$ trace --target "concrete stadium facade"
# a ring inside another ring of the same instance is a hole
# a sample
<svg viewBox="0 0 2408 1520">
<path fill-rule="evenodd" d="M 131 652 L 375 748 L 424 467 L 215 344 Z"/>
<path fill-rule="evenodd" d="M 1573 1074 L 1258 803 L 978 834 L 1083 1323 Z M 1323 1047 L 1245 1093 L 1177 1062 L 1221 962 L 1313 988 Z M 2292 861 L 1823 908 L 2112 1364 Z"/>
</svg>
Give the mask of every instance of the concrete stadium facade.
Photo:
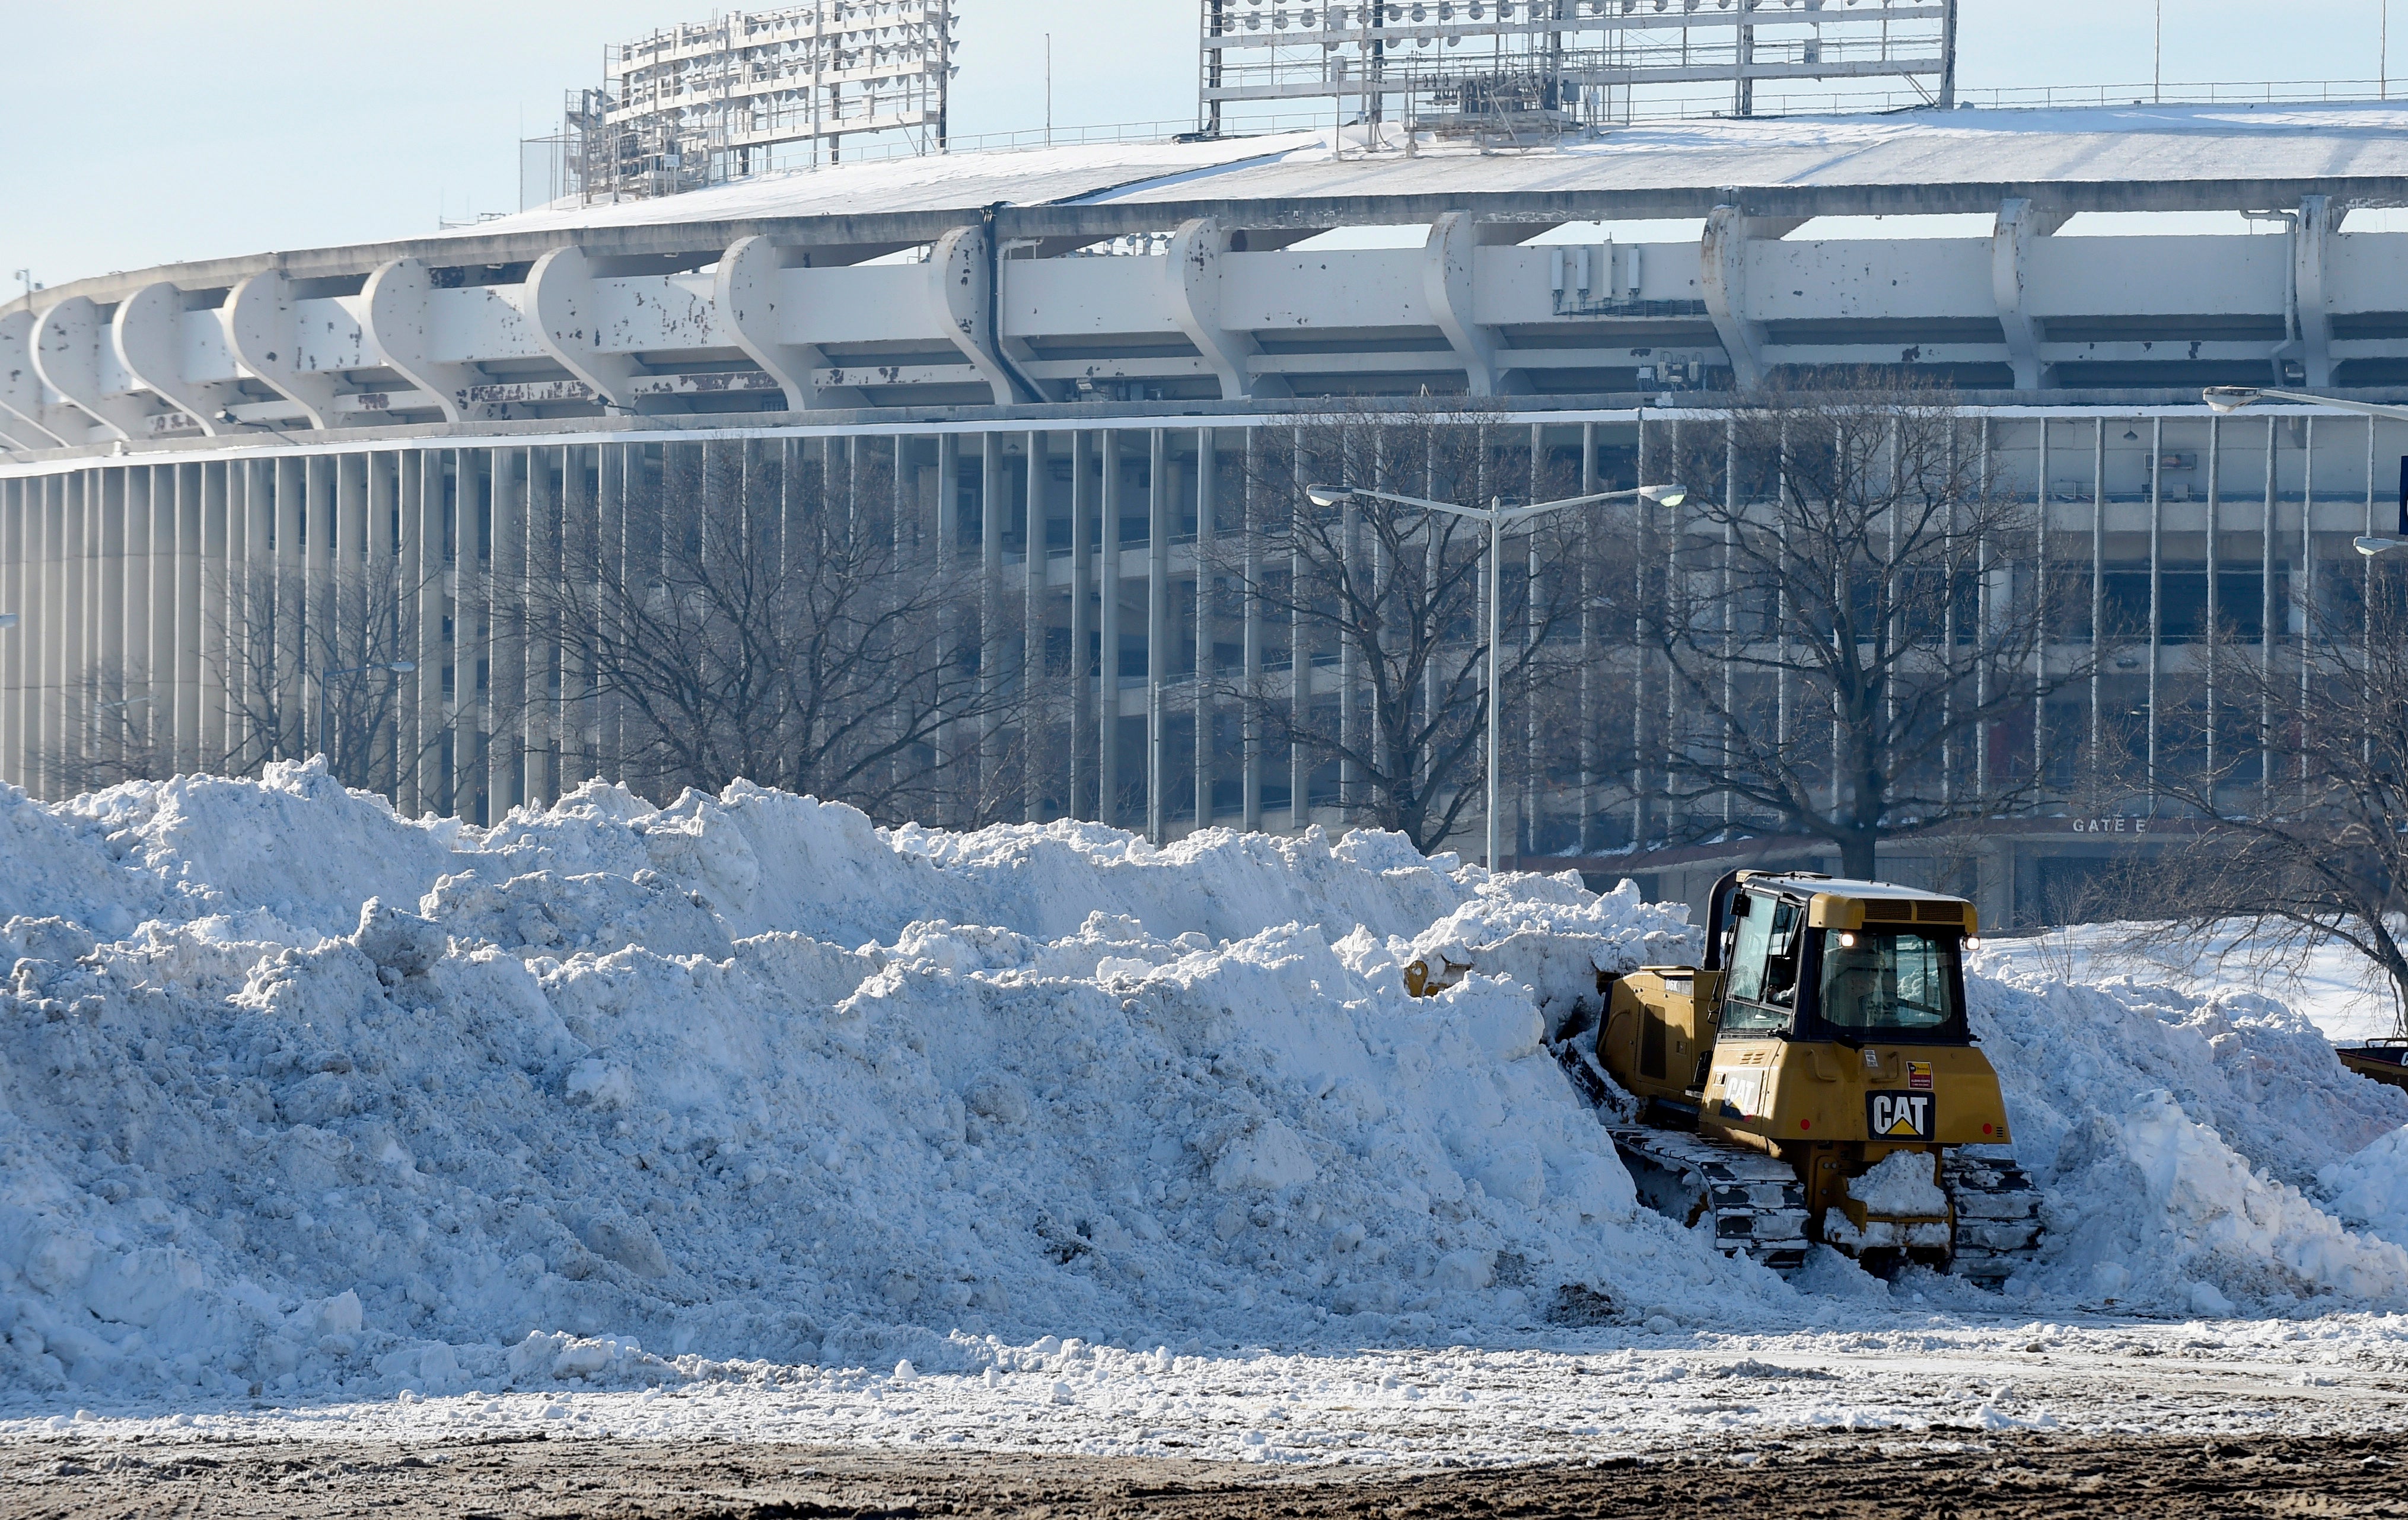
<svg viewBox="0 0 2408 1520">
<path fill-rule="evenodd" d="M 1226 466 L 1338 397 L 1406 427 L 1448 395 L 1522 453 L 1595 483 L 1729 422 L 1728 401 L 1776 374 L 1844 364 L 1943 376 L 1988 437 L 1999 486 L 2041 504 L 2055 565 L 2086 567 L 2098 596 L 2146 603 L 2145 651 L 2086 685 L 2071 722 L 2135 714 L 2157 764 L 2162 692 L 2196 666 L 2208 598 L 2252 605 L 2269 650 L 2300 637 L 2318 589 L 2363 573 L 2348 541 L 2388 515 L 2408 426 L 2295 406 L 2217 419 L 2198 403 L 2200 385 L 2290 383 L 2387 401 L 2408 393 L 2408 234 L 2344 231 L 2350 210 L 2408 205 L 2408 115 L 2382 108 L 1958 113 L 1865 121 L 1695 122 L 1528 156 L 1292 137 L 862 163 L 631 205 L 539 211 L 430 239 L 173 265 L 37 292 L 0 312 L 0 779 L 51 796 L 104 750 L 189 771 L 307 745 L 311 730 L 251 734 L 227 672 L 260 657 L 301 705 L 346 645 L 344 585 L 360 575 L 415 589 L 415 647 L 404 651 L 395 750 L 445 735 L 440 766 L 389 769 L 396 802 L 486 819 L 617 769 L 607 712 L 578 698 L 576 671 L 505 605 L 565 520 L 607 522 L 633 488 L 681 460 L 794 480 L 799 464 L 925 518 L 928 553 L 975 577 L 978 645 L 1030 670 L 1051 629 L 1107 650 L 1063 787 L 1028 783 L 1026 812 L 1105 813 L 1165 839 L 1204 822 L 1283 828 L 1341 821 L 1332 778 L 1238 731 L 1196 674 L 1226 660 L 1255 669 L 1281 632 L 1198 595 L 1200 551 L 1252 522 Z M 2052 874 L 2167 828 L 2138 773 L 2106 817 L 2004 819 L 1955 843 L 1994 924 L 2048 916 Z M 1570 795 L 1517 799 L 1524 850 L 1683 896 L 1749 846 L 1648 851 L 1586 770 Z M 2273 236 L 2059 235 L 2071 216 L 2240 210 L 2281 219 Z M 1817 217 L 1981 213 L 1986 237 L 1820 237 Z M 1671 218 L 1703 222 L 1694 240 L 1613 239 L 1599 225 Z M 1344 663 L 1299 660 L 1308 694 L 1348 701 Z M 277 607 L 276 647 L 247 655 L 246 607 Z M 1901 843 L 1899 870 L 1938 869 L 1939 853 Z M 1812 841 L 1780 841 L 1784 860 L 1821 859 Z"/>
</svg>

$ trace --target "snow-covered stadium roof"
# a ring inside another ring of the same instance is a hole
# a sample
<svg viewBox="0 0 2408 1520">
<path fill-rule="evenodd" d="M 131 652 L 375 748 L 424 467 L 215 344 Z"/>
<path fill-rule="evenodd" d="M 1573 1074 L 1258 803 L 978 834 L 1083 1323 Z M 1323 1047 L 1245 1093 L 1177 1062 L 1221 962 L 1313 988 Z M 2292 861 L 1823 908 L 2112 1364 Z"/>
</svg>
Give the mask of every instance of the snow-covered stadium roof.
<svg viewBox="0 0 2408 1520">
<path fill-rule="evenodd" d="M 1865 117 L 1726 119 L 1641 124 L 1551 151 L 1484 155 L 1470 150 L 1337 153 L 1325 132 L 1199 142 L 1077 146 L 848 164 L 761 178 L 678 197 L 617 205 L 545 208 L 461 230 L 469 236 L 752 219 L 890 214 L 1008 207 L 1188 207 L 1199 202 L 1323 203 L 1438 198 L 1454 207 L 1478 198 L 1570 194 L 1613 198 L 1727 198 L 1730 191 L 1945 193 L 1950 186 L 1985 186 L 1978 207 L 1918 206 L 1914 209 L 1992 209 L 2000 184 L 2168 189 L 2179 200 L 2189 187 L 2301 179 L 2408 180 L 2408 108 L 2362 106 L 2135 107 L 2111 108 L 1919 112 Z"/>
<path fill-rule="evenodd" d="M 569 234 L 595 253 L 665 253 L 725 246 L 728 229 L 795 232 L 808 222 L 814 241 L 917 243 L 994 210 L 1004 236 L 1049 237 L 1168 230 L 1197 214 L 1263 227 L 1425 222 L 1448 209 L 1470 209 L 1517 221 L 1698 216 L 1726 202 L 1764 216 L 1986 212 L 2014 194 L 2066 211 L 2296 208 L 2302 194 L 2327 194 L 2352 205 L 2408 205 L 2408 107 L 2272 104 L 1996 110 L 1713 120 L 1641 124 L 1555 150 L 1484 155 L 1468 147 L 1365 154 L 1358 144 L 1335 151 L 1326 132 L 1191 142 L 1118 143 L 866 161 L 768 176 L 680 196 L 611 205 L 546 208 L 415 239 L 222 259 L 108 276 L 54 289 L 108 302 L 163 278 L 190 290 L 278 265 L 296 278 L 362 274 L 394 257 L 502 263 L 537 257 Z"/>
</svg>

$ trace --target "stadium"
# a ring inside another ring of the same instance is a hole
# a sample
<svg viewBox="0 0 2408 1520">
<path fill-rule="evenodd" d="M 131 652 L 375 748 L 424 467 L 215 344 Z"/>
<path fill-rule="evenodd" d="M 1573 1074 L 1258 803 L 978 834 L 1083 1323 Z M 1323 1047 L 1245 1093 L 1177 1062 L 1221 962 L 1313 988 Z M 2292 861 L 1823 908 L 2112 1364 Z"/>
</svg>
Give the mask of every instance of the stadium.
<svg viewBox="0 0 2408 1520">
<path fill-rule="evenodd" d="M 1209 825 L 1286 830 L 1349 822 L 1347 770 L 1248 719 L 1240 688 L 1353 714 L 1362 670 L 1218 568 L 1257 521 L 1267 460 L 1333 413 L 1412 448 L 1438 415 L 1478 431 L 1504 496 L 1634 486 L 1732 424 L 1734 402 L 1781 377 L 1852 368 L 1942 381 L 1982 438 L 1988 487 L 2038 511 L 2048 566 L 2000 559 L 1994 576 L 2085 575 L 2090 604 L 2140 609 L 2129 649 L 1989 746 L 2049 771 L 2048 734 L 2129 724 L 2129 754 L 2107 788 L 2066 786 L 1937 845 L 1886 845 L 1885 871 L 1969 874 L 1987 924 L 2043 922 L 2090 865 L 2179 826 L 2150 795 L 2177 745 L 2170 710 L 2218 600 L 2267 651 L 2311 637 L 2311 610 L 2364 574 L 2350 539 L 2389 522 L 2408 426 L 2299 404 L 2212 414 L 2202 385 L 2291 385 L 2368 401 L 2408 399 L 2408 237 L 2366 214 L 2408 203 L 2408 110 L 2378 103 L 2256 102 L 1579 122 L 1534 146 L 1358 114 L 1315 130 L 831 161 L 664 194 L 578 197 L 408 241 L 233 257 L 86 278 L 0 306 L 0 778 L 49 797 L 143 769 L 234 769 L 324 750 L 399 806 L 488 822 L 599 777 L 644 782 L 624 710 L 537 581 L 564 579 L 570 542 L 627 543 L 658 505 L 724 500 L 778 516 L 876 509 L 895 578 L 939 582 L 970 703 L 893 750 L 974 761 L 934 808 L 956 818 L 1098 816 L 1166 839 Z M 1521 865 L 1624 876 L 1676 898 L 1736 859 L 1830 860 L 1816 840 L 1696 839 L 1649 804 L 1642 755 L 1678 725 L 1619 698 L 1583 688 L 1568 756 L 1520 774 L 1508 803 Z M 1606 619 L 1578 618 L 1549 636 L 1645 693 L 1644 652 Z M 2079 662 L 2098 618 L 2054 631 L 2042 660 Z M 1956 218 L 1907 237 L 1861 218 Z"/>
</svg>

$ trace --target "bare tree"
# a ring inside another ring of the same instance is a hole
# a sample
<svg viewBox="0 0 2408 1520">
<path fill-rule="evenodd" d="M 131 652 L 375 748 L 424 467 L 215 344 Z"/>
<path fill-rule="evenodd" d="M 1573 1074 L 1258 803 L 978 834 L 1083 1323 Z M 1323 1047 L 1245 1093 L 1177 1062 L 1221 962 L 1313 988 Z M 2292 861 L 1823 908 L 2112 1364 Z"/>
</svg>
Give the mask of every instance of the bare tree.
<svg viewBox="0 0 2408 1520">
<path fill-rule="evenodd" d="M 321 601 L 317 615 L 295 619 L 294 603 L 268 587 L 249 587 L 238 575 L 230 583 L 221 573 L 211 596 L 206 661 L 227 697 L 229 715 L 223 753 L 204 757 L 204 767 L 232 775 L 254 774 L 268 762 L 324 753 L 335 775 L 350 786 L 391 793 L 415 777 L 436 774 L 454 738 L 452 717 L 411 737 L 402 718 L 416 684 L 396 679 L 395 665 L 414 665 L 419 648 L 419 587 L 401 583 L 397 572 L 347 565 L 317 573 L 308 591 Z"/>
<path fill-rule="evenodd" d="M 1985 741 L 1996 726 L 2024 720 L 2045 693 L 2086 676 L 2088 666 L 2040 667 L 2047 593 L 2028 579 L 2013 581 L 1999 568 L 2032 542 L 2035 509 L 1988 488 L 1979 428 L 1959 416 L 1946 390 L 1915 380 L 1822 376 L 1817 394 L 1773 389 L 1736 412 L 1727 427 L 1692 428 L 1673 469 L 1691 488 L 1679 520 L 1651 525 L 1674 542 L 1641 558 L 1669 566 L 1640 624 L 1670 683 L 1669 705 L 1683 717 L 1658 782 L 1693 836 L 1757 827 L 1823 838 L 1837 847 L 1847 875 L 1870 877 L 1883 838 L 2007 810 L 2034 797 L 2042 782 L 2029 766 L 1989 764 Z"/>
<path fill-rule="evenodd" d="M 2379 562 L 2331 579 L 2339 595 L 2319 599 L 2294 648 L 2242 641 L 2229 625 L 2217 631 L 2208 654 L 2220 710 L 2245 718 L 2255 740 L 2208 766 L 2161 782 L 2164 796 L 2202 822 L 2199 831 L 2157 861 L 2128 863 L 2120 882 L 2129 902 L 2146 905 L 2156 920 L 2143 940 L 2196 944 L 2212 928 L 2233 934 L 2239 954 L 2259 966 L 2299 974 L 2311 953 L 2327 944 L 2340 944 L 2362 959 L 2371 977 L 2389 991 L 2398 1032 L 2408 1036 L 2408 959 L 2399 915 L 2408 911 L 2408 566 Z"/>
<path fill-rule="evenodd" d="M 1225 685 L 1273 752 L 1294 745 L 1310 769 L 1338 768 L 1337 808 L 1350 821 L 1402 832 L 1425 852 L 1438 849 L 1480 805 L 1486 775 L 1487 634 L 1483 571 L 1486 529 L 1453 515 L 1362 495 L 1319 506 L 1304 493 L 1305 484 L 1354 485 L 1473 506 L 1561 485 L 1530 459 L 1527 432 L 1474 413 L 1433 411 L 1409 423 L 1338 408 L 1297 426 L 1284 447 L 1262 451 L 1248 484 L 1255 516 L 1248 531 L 1222 536 L 1211 550 L 1211 570 L 1257 601 L 1276 646 L 1259 677 Z M 1578 655 L 1559 636 L 1577 624 L 1583 596 L 1582 556 L 1595 552 L 1598 537 L 1570 514 L 1541 519 L 1508 542 L 1512 573 L 1503 576 L 1500 686 L 1517 720 L 1527 693 L 1552 691 Z M 1502 759 L 1508 779 L 1521 779 L 1534 752 L 1517 721 Z M 1332 690 L 1316 691 L 1315 667 L 1335 666 Z M 1540 766 L 1555 757 L 1552 735 Z"/>
<path fill-rule="evenodd" d="M 663 792 L 687 785 L 713 791 L 738 778 L 853 803 L 884 821 L 928 815 L 970 825 L 1007 813 L 1019 796 L 1005 728 L 1019 695 L 1016 683 L 981 678 L 982 664 L 1000 655 L 980 646 L 975 596 L 889 495 L 827 482 L 807 466 L 787 477 L 775 454 L 745 464 L 733 451 L 669 451 L 659 476 L 629 484 L 622 509 L 578 519 L 529 584 L 528 606 L 556 635 L 590 701 L 608 710 L 627 771 Z"/>
</svg>

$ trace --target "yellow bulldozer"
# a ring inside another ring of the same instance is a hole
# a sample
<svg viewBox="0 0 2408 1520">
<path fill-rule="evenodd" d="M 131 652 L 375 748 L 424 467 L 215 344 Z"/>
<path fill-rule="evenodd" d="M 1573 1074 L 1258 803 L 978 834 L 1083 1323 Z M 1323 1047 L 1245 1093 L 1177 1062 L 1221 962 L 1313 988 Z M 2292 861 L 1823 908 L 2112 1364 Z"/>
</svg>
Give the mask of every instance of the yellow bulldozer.
<svg viewBox="0 0 2408 1520">
<path fill-rule="evenodd" d="M 1960 951 L 1978 930 L 1974 907 L 1964 899 L 1887 884 L 1791 872 L 1737 871 L 1719 881 L 1710 902 L 1704 964 L 1598 974 L 1598 998 L 1564 1021 L 1554 1048 L 1575 1085 L 1598 1108 L 1646 1202 L 1691 1226 L 1710 1218 L 1718 1245 L 1785 1272 L 1802 1266 L 1813 1242 L 1830 1244 L 1882 1272 L 1917 1262 L 1997 1287 L 2038 1249 L 2040 1196 L 2011 1156 L 2012 1137 L 1998 1078 L 1968 1029 Z"/>
</svg>

